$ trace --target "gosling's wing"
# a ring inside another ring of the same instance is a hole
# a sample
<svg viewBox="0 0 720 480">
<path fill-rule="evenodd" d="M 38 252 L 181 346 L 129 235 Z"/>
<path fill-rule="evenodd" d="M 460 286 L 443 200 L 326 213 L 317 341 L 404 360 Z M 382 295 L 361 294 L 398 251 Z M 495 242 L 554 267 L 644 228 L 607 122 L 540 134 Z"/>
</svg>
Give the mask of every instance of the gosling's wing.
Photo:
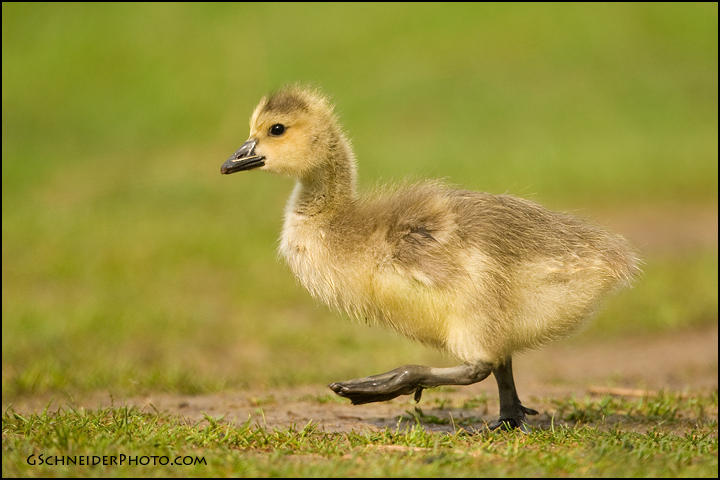
<svg viewBox="0 0 720 480">
<path fill-rule="evenodd" d="M 467 274 L 463 259 L 467 257 L 469 252 L 464 248 L 462 239 L 463 233 L 459 221 L 457 208 L 452 196 L 447 195 L 447 188 L 436 183 L 414 185 L 401 189 L 394 195 L 385 199 L 384 217 L 384 234 L 388 249 L 386 264 L 415 281 L 433 287 L 446 287 L 461 276 Z"/>
</svg>

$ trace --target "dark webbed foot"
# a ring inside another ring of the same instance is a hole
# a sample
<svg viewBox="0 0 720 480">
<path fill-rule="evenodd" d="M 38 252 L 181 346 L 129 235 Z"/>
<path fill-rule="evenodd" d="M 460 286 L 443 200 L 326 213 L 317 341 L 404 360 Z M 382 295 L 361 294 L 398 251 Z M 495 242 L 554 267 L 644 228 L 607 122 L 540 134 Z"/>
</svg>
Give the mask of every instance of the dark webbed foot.
<svg viewBox="0 0 720 480">
<path fill-rule="evenodd" d="M 501 429 L 508 430 L 517 428 L 524 432 L 529 432 L 526 415 L 538 415 L 536 410 L 523 406 L 520 402 L 515 386 L 512 371 L 512 362 L 511 358 L 507 358 L 504 364 L 499 366 L 492 371 L 498 384 L 500 404 L 500 416 L 498 421 L 488 425 L 491 430 Z"/>
<path fill-rule="evenodd" d="M 511 416 L 502 416 L 495 422 L 492 423 L 487 427 L 491 430 L 495 430 L 500 429 L 508 431 L 516 428 L 528 434 L 529 430 L 526 415 L 538 415 L 537 411 L 518 404 L 519 409 L 517 413 Z"/>
<path fill-rule="evenodd" d="M 487 377 L 491 371 L 491 366 L 482 362 L 477 364 L 465 364 L 455 367 L 437 368 L 414 365 L 407 365 L 382 374 L 331 384 L 327 386 L 337 394 L 350 399 L 353 404 L 362 404 L 390 400 L 401 395 L 415 394 L 415 400 L 419 401 L 422 389 L 442 385 L 466 385 L 478 382 Z"/>
<path fill-rule="evenodd" d="M 336 382 L 327 386 L 340 396 L 350 399 L 352 403 L 356 405 L 375 402 L 387 401 L 402 395 L 410 394 L 422 389 L 418 369 L 428 368 L 417 366 L 404 366 L 386 373 L 343 382 Z"/>
<path fill-rule="evenodd" d="M 375 385 L 354 384 L 352 380 L 345 382 L 339 382 L 328 385 L 328 387 L 340 396 L 350 399 L 353 405 L 357 405 L 369 403 L 387 401 L 402 395 L 413 393 L 413 391 L 405 391 L 400 389 L 384 393 L 377 390 Z M 417 391 L 421 391 L 423 387 L 417 387 Z"/>
<path fill-rule="evenodd" d="M 495 376 L 498 384 L 500 401 L 500 415 L 499 420 L 489 425 L 490 430 L 503 429 L 508 430 L 517 428 L 528 433 L 527 415 L 538 415 L 537 411 L 523 406 L 518 397 L 513 380 L 511 359 L 507 358 L 504 364 L 493 368 L 491 364 L 480 362 L 473 364 L 469 363 L 447 368 L 436 368 L 414 365 L 407 365 L 382 374 L 331 384 L 327 386 L 340 396 L 350 399 L 354 405 L 391 400 L 402 395 L 415 394 L 415 400 L 419 401 L 423 389 L 443 385 L 468 385 L 481 381 L 492 372 Z"/>
</svg>

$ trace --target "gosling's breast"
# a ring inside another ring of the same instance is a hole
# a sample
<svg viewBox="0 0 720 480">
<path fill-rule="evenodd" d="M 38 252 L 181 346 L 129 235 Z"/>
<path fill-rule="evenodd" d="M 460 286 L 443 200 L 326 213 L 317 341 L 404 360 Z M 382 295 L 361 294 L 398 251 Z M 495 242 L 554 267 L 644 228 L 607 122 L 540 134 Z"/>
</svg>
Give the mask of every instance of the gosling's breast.
<svg viewBox="0 0 720 480">
<path fill-rule="evenodd" d="M 287 215 L 280 246 L 280 250 L 297 279 L 316 298 L 331 306 L 363 321 L 381 322 L 408 337 L 437 348 L 444 348 L 447 334 L 446 317 L 457 299 L 444 289 L 433 288 L 432 283 L 421 271 L 401 265 L 393 253 L 393 246 L 386 241 L 387 232 L 376 228 L 365 229 L 359 224 L 357 229 L 337 231 L 338 225 L 322 223 L 290 211 Z"/>
<path fill-rule="evenodd" d="M 366 295 L 372 277 L 371 264 L 363 253 L 362 245 L 358 245 L 353 249 L 339 242 L 328 224 L 290 211 L 286 216 L 280 246 L 280 252 L 299 282 L 316 298 L 335 308 L 345 310 L 352 314 L 361 305 L 367 302 Z"/>
</svg>

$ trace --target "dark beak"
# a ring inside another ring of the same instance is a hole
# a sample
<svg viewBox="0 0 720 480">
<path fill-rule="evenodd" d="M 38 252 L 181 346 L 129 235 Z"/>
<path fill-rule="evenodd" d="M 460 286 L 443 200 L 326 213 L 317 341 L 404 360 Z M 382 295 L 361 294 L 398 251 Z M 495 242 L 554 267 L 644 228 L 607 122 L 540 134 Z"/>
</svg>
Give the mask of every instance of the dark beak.
<svg viewBox="0 0 720 480">
<path fill-rule="evenodd" d="M 242 145 L 221 167 L 221 174 L 231 174 L 239 171 L 248 170 L 264 166 L 265 157 L 261 156 L 255 154 L 256 139 L 251 138 Z"/>
</svg>

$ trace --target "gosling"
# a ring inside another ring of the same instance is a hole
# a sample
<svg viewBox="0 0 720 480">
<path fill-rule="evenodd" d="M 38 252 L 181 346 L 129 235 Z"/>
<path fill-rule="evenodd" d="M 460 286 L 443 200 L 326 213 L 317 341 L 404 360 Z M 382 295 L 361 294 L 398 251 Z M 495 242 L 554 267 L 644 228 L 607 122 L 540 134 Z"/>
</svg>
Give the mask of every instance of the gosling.
<svg viewBox="0 0 720 480">
<path fill-rule="evenodd" d="M 443 385 L 467 385 L 480 382 L 493 372 L 499 388 L 500 416 L 489 428 L 526 428 L 527 415 L 537 415 L 536 411 L 521 404 L 513 381 L 512 355 L 569 334 L 594 312 L 603 295 L 628 283 L 638 271 L 638 258 L 624 238 L 569 215 L 551 212 L 533 202 L 506 195 L 495 195 L 458 189 L 436 181 L 413 183 L 359 197 L 356 192 L 356 163 L 352 149 L 327 98 L 318 91 L 293 85 L 261 99 L 250 120 L 250 138 L 220 167 L 223 175 L 256 168 L 295 178 L 297 182 L 286 208 L 280 250 L 298 280 L 319 300 L 356 318 L 383 324 L 409 338 L 453 355 L 464 363 L 445 369 L 408 364 L 382 374 L 331 384 L 328 388 L 355 404 L 385 401 L 410 393 L 419 401 L 423 389 Z"/>
</svg>

